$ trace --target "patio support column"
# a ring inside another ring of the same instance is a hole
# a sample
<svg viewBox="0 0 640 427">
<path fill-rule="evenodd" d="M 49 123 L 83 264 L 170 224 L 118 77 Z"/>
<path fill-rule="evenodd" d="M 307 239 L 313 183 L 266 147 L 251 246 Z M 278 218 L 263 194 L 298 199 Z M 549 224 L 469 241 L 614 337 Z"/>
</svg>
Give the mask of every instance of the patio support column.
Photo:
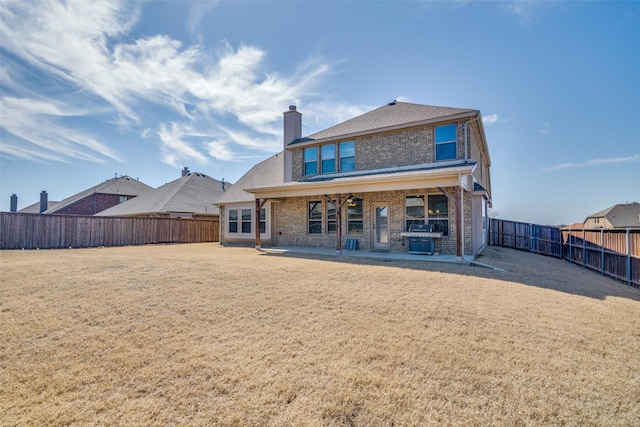
<svg viewBox="0 0 640 427">
<path fill-rule="evenodd" d="M 329 195 L 325 195 L 326 200 L 332 202 L 336 209 L 336 251 L 337 255 L 341 255 L 342 237 L 342 216 L 341 212 L 344 205 L 352 197 L 352 193 L 343 199 L 342 194 L 337 194 L 333 200 Z"/>
<path fill-rule="evenodd" d="M 341 200 L 341 194 L 337 194 L 336 199 L 334 203 L 336 210 L 336 250 L 337 254 L 341 254 L 342 239 L 341 214 L 341 210 L 342 205 Z"/>
<path fill-rule="evenodd" d="M 464 234 L 463 225 L 463 190 L 461 186 L 457 186 L 455 189 L 455 196 L 450 195 L 447 191 L 440 187 L 437 188 L 446 196 L 448 200 L 454 203 L 456 211 L 456 255 L 459 260 L 461 260 L 463 256 L 463 232 Z"/>
<path fill-rule="evenodd" d="M 456 202 L 456 256 L 461 260 L 463 256 L 463 246 L 464 232 L 463 228 L 464 224 L 463 219 L 463 192 L 462 188 L 458 186 L 456 189 L 456 196 L 455 194 Z"/>
<path fill-rule="evenodd" d="M 255 211 L 254 225 L 255 229 L 255 248 L 259 250 L 261 249 L 260 225 L 260 211 L 268 199 L 262 199 L 256 198 L 255 202 L 256 206 Z"/>
</svg>

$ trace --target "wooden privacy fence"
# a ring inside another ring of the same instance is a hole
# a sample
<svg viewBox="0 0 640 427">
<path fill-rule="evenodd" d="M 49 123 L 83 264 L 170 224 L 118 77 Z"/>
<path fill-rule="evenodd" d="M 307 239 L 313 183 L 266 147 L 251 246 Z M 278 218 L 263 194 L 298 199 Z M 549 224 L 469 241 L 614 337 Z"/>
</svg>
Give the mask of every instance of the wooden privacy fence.
<svg viewBox="0 0 640 427">
<path fill-rule="evenodd" d="M 79 248 L 109 246 L 120 246 L 171 243 L 186 243 L 215 242 L 219 241 L 218 219 L 208 220 L 161 218 L 107 217 L 10 213 L 2 212 L 0 216 L 0 249 L 36 249 Z"/>
<path fill-rule="evenodd" d="M 604 275 L 626 282 L 630 285 L 640 287 L 640 230 L 635 229 L 613 230 L 566 229 L 497 219 L 491 219 L 489 230 L 489 244 L 493 246 L 499 246 L 528 251 L 560 258 L 599 272 Z"/>
</svg>

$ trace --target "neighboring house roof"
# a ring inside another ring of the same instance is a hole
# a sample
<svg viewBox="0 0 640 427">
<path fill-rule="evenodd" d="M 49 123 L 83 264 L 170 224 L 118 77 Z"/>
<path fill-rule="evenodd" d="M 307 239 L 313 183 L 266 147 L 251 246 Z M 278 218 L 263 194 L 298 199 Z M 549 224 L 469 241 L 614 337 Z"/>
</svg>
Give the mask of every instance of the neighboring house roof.
<svg viewBox="0 0 640 427">
<path fill-rule="evenodd" d="M 398 102 L 394 102 L 388 104 L 354 118 L 338 124 L 329 128 L 292 142 L 290 145 L 302 142 L 332 138 L 367 132 L 379 131 L 386 128 L 391 128 L 399 126 L 413 126 L 421 122 L 437 119 L 444 120 L 448 117 L 452 116 L 470 114 L 475 114 L 477 110 L 469 109 L 444 107 Z"/>
<path fill-rule="evenodd" d="M 132 196 L 138 196 L 152 190 L 151 187 L 137 180 L 125 175 L 117 178 L 113 178 L 95 186 L 69 197 L 62 200 L 46 210 L 43 214 L 54 214 L 58 211 L 79 201 L 95 193 L 104 194 L 114 194 Z"/>
<path fill-rule="evenodd" d="M 597 213 L 588 216 L 585 221 L 591 218 L 604 218 L 615 228 L 640 228 L 640 203 L 636 202 L 631 203 L 615 205 Z"/>
<path fill-rule="evenodd" d="M 219 214 L 219 209 L 212 205 L 213 201 L 223 193 L 223 183 L 198 172 L 193 172 L 150 191 L 145 194 L 98 213 L 97 216 L 130 216 L 150 214 L 163 214 L 172 212 L 206 214 Z M 228 183 L 224 183 L 225 189 L 234 188 Z"/>
<path fill-rule="evenodd" d="M 40 213 L 40 202 L 37 202 L 17 211 L 19 213 L 33 213 L 37 214 Z M 47 210 L 49 209 L 53 209 L 61 203 L 60 201 L 48 201 L 47 204 Z"/>
<path fill-rule="evenodd" d="M 215 201 L 215 205 L 222 205 L 226 203 L 236 203 L 254 201 L 256 196 L 243 190 L 260 186 L 270 186 L 268 187 L 283 185 L 284 178 L 283 171 L 283 153 L 281 152 L 259 163 L 253 167 L 243 176 L 228 190 L 219 196 Z"/>
</svg>

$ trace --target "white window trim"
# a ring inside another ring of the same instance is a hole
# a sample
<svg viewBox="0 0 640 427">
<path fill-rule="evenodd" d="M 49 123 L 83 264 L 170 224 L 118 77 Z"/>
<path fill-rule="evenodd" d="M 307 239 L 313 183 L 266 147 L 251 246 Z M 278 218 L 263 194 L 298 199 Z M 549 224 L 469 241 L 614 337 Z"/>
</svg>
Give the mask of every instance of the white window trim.
<svg viewBox="0 0 640 427">
<path fill-rule="evenodd" d="M 231 238 L 238 239 L 255 240 L 255 204 L 239 204 L 237 205 L 227 205 L 225 208 L 225 220 L 224 229 L 225 235 Z M 267 202 L 262 209 L 265 209 L 265 233 L 260 233 L 261 239 L 271 239 L 271 203 Z M 242 233 L 242 209 L 251 209 L 251 233 Z M 229 210 L 238 210 L 238 225 L 236 233 L 229 232 Z"/>
</svg>

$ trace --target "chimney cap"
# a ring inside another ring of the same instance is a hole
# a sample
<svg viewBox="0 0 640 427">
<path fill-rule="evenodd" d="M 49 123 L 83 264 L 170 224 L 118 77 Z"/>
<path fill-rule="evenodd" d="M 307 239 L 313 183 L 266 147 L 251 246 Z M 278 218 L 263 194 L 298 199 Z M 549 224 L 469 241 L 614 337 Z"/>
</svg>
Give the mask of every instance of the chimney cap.
<svg viewBox="0 0 640 427">
<path fill-rule="evenodd" d="M 294 105 L 290 105 L 289 107 L 289 111 L 296 111 L 296 106 Z"/>
</svg>

